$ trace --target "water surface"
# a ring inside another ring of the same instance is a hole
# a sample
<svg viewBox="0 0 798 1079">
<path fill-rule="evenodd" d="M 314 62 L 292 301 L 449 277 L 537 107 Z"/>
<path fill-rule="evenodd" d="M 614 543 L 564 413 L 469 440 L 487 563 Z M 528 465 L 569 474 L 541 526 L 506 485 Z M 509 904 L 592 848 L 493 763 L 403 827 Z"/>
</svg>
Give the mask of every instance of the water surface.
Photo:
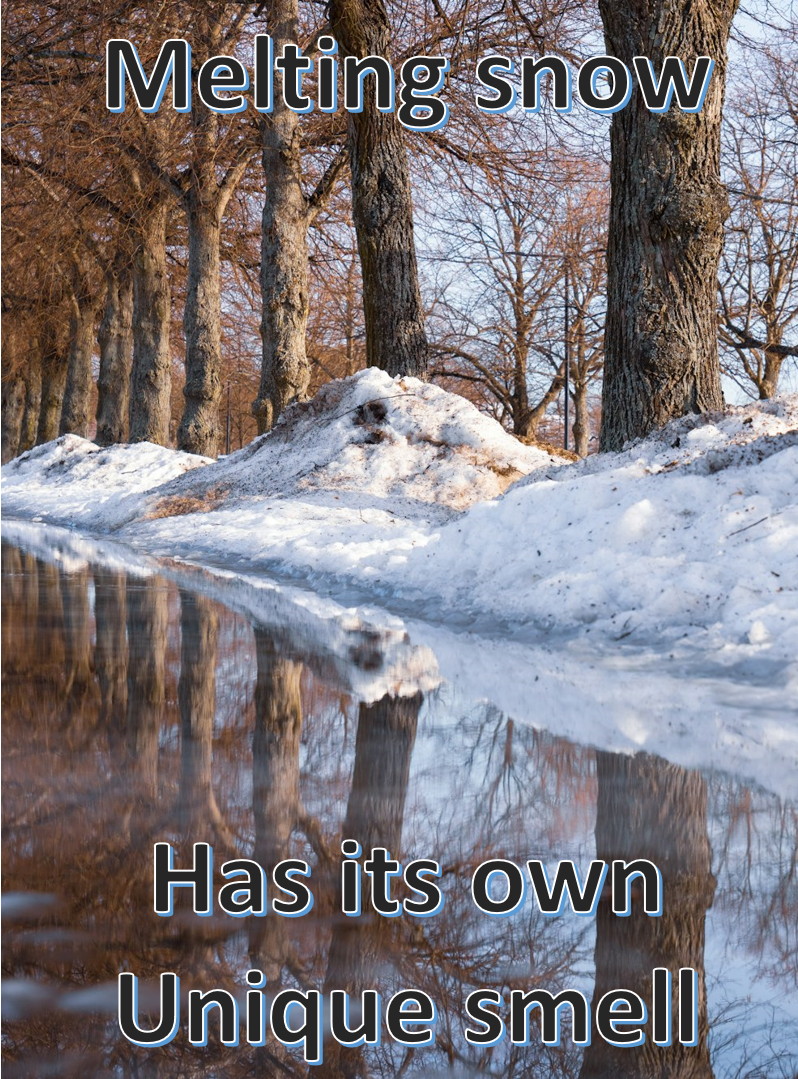
<svg viewBox="0 0 798 1079">
<path fill-rule="evenodd" d="M 309 1072 L 299 1053 L 269 1037 L 263 1047 L 220 1045 L 216 1010 L 207 1047 L 190 1046 L 184 1028 L 162 1049 L 135 1048 L 117 1025 L 117 975 L 130 970 L 141 980 L 142 1027 L 148 1005 L 156 1022 L 158 977 L 164 970 L 180 974 L 182 990 L 228 988 L 244 1001 L 246 971 L 262 970 L 269 995 L 281 989 L 377 989 L 385 1002 L 400 988 L 422 988 L 437 1005 L 436 1045 L 413 1052 L 384 1037 L 381 1046 L 346 1050 L 327 1044 L 324 1064 L 310 1072 L 326 1076 L 483 1075 L 497 1077 L 795 1077 L 798 1067 L 798 810 L 791 798 L 718 768 L 694 768 L 652 753 L 620 753 L 558 736 L 497 708 L 488 685 L 482 693 L 440 678 L 434 655 L 393 621 L 311 618 L 313 597 L 275 601 L 268 616 L 256 616 L 216 584 L 111 558 L 68 558 L 44 537 L 36 545 L 2 545 L 3 732 L 4 1054 L 9 1076 L 300 1076 Z M 586 1049 L 574 1046 L 565 1022 L 561 1046 L 543 1046 L 533 1012 L 530 1044 L 472 1048 L 464 1040 L 464 1000 L 473 989 L 579 988 L 594 1002 L 610 988 L 627 988 L 650 1000 L 652 968 L 698 971 L 698 1045 L 616 1050 L 597 1036 Z M 487 858 L 542 861 L 649 858 L 664 877 L 664 915 L 649 919 L 637 903 L 628 919 L 614 916 L 606 888 L 594 918 L 541 916 L 531 899 L 511 918 L 492 919 L 475 908 L 469 891 L 472 872 Z M 304 918 L 200 918 L 179 898 L 171 919 L 153 913 L 152 844 L 169 841 L 185 865 L 196 841 L 210 842 L 217 860 L 249 856 L 267 869 L 292 856 L 310 862 L 316 903 Z M 433 856 L 443 864 L 444 910 L 431 918 L 344 918 L 335 912 L 341 838 L 356 838 L 366 851 L 382 845 L 404 860 Z M 756 687 L 728 684 L 726 695 L 756 709 Z M 698 711 L 685 725 L 707 721 Z"/>
</svg>

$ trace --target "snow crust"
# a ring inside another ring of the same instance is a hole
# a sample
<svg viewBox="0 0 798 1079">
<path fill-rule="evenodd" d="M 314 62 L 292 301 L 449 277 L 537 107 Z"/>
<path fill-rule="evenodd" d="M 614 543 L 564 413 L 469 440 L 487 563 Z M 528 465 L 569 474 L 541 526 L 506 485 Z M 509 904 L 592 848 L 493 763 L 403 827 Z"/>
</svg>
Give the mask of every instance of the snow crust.
<svg viewBox="0 0 798 1079">
<path fill-rule="evenodd" d="M 274 431 L 218 463 L 145 444 L 104 449 L 70 435 L 24 455 L 3 469 L 4 512 L 109 533 L 152 553 L 221 564 L 233 571 L 278 571 L 336 591 L 351 589 L 413 616 L 540 641 L 556 636 L 575 637 L 604 646 L 663 650 L 681 663 L 706 655 L 721 669 L 764 672 L 794 686 L 798 639 L 798 397 L 763 402 L 706 417 L 688 417 L 617 454 L 596 456 L 575 464 L 519 442 L 463 399 L 415 379 L 394 379 L 374 368 L 325 387 L 313 401 L 289 410 Z"/>
</svg>

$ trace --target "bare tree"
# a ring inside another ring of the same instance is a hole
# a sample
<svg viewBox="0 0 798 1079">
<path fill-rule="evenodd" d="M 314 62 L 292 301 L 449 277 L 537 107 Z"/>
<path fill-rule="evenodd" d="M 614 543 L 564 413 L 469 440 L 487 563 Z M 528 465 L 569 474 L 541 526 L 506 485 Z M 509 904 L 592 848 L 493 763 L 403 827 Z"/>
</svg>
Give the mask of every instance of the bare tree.
<svg viewBox="0 0 798 1079">
<path fill-rule="evenodd" d="M 608 255 L 608 302 L 601 441 L 602 450 L 619 450 L 627 440 L 641 436 L 680 415 L 717 409 L 722 406 L 716 315 L 718 267 L 723 244 L 723 224 L 729 213 L 728 197 L 720 180 L 720 130 L 726 68 L 726 47 L 738 0 L 695 0 L 656 0 L 642 9 L 632 0 L 599 0 L 608 53 L 632 68 L 634 56 L 647 56 L 658 74 L 668 56 L 680 57 L 689 65 L 696 57 L 709 56 L 716 62 L 702 109 L 689 114 L 676 107 L 659 113 L 649 112 L 638 90 L 626 107 L 613 114 L 611 129 L 611 201 Z"/>
<path fill-rule="evenodd" d="M 798 357 L 798 343 L 792 344 L 784 338 L 798 318 L 798 126 L 789 106 L 798 94 L 798 78 L 795 67 L 798 51 L 794 46 L 792 52 L 769 50 L 765 58 L 773 77 L 768 81 L 756 78 L 755 72 L 746 66 L 741 80 L 745 89 L 737 89 L 725 123 L 724 160 L 731 196 L 732 210 L 720 272 L 720 338 L 723 349 L 724 370 L 747 391 L 765 400 L 777 394 L 781 370 L 786 360 Z"/>
</svg>

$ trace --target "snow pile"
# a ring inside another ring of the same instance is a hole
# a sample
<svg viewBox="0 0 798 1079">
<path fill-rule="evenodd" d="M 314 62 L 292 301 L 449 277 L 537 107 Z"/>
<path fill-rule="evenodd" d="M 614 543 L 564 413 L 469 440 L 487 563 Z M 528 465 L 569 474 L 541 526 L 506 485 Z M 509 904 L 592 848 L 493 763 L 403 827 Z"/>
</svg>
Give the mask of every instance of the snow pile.
<svg viewBox="0 0 798 1079">
<path fill-rule="evenodd" d="M 60 440 L 4 468 L 6 511 L 110 532 L 152 553 L 221 564 L 234 572 L 271 570 L 323 584 L 341 595 L 378 597 L 396 610 L 493 634 L 500 631 L 539 640 L 554 634 L 610 643 L 616 649 L 656 647 L 679 660 L 697 650 L 727 668 L 747 664 L 775 684 L 798 653 L 798 397 L 763 402 L 708 417 L 687 417 L 617 454 L 600 455 L 574 465 L 517 441 L 462 399 L 431 385 L 370 370 L 325 388 L 314 401 L 290 410 L 273 432 L 217 464 L 144 445 L 100 451 L 81 440 Z M 71 455 L 78 463 L 62 467 L 57 458 Z"/>
<path fill-rule="evenodd" d="M 702 645 L 726 650 L 729 658 L 740 659 L 739 645 L 749 654 L 768 651 L 786 658 L 798 656 L 798 398 L 731 409 L 720 416 L 683 418 L 621 453 L 602 455 L 558 470 L 543 481 L 532 476 L 518 483 L 502 499 L 477 506 L 461 519 L 441 529 L 411 569 L 413 583 L 432 582 L 443 605 L 472 610 L 513 623 L 534 623 L 543 629 L 569 628 L 633 643 L 702 638 Z"/>
<path fill-rule="evenodd" d="M 85 524 L 89 527 L 116 528 L 140 513 L 141 494 L 191 470 L 212 463 L 211 459 L 171 450 L 146 442 L 133 445 L 117 445 L 103 448 L 76 435 L 69 434 L 24 453 L 3 467 L 3 508 L 5 513 L 35 515 L 37 519 Z"/>
<path fill-rule="evenodd" d="M 466 400 L 415 378 L 392 378 L 384 372 L 374 368 L 324 386 L 313 400 L 292 407 L 283 415 L 273 431 L 205 471 L 182 477 L 161 491 L 151 503 L 155 513 L 168 511 L 170 497 L 180 509 L 180 499 L 225 503 L 255 496 L 308 497 L 317 492 L 339 494 L 350 491 L 401 514 L 446 519 L 475 503 L 496 497 L 515 481 L 533 471 L 555 467 L 563 461 L 538 448 L 524 445 Z"/>
</svg>

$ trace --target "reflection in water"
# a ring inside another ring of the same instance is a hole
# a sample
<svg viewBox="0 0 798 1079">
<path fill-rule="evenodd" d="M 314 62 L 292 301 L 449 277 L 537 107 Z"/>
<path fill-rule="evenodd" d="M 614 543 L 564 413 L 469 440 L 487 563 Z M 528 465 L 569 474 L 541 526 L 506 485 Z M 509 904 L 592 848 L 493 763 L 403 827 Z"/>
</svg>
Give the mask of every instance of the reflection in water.
<svg viewBox="0 0 798 1079">
<path fill-rule="evenodd" d="M 616 858 L 628 863 L 645 857 L 662 871 L 664 897 L 661 917 L 647 916 L 638 895 L 627 918 L 614 915 L 610 896 L 606 894 L 596 913 L 595 980 L 593 1015 L 602 996 L 616 987 L 635 991 L 647 1004 L 646 1043 L 639 1048 L 614 1047 L 595 1034 L 586 1052 L 579 1079 L 611 1079 L 614 1075 L 647 1079 L 711 1079 L 704 964 L 705 918 L 715 890 L 707 831 L 707 790 L 702 776 L 643 753 L 631 757 L 599 751 L 596 755 L 598 794 L 595 830 L 597 857 L 611 864 Z M 652 971 L 661 966 L 672 973 L 673 1044 L 667 1051 L 654 1043 L 651 1018 Z M 682 1046 L 678 1037 L 678 971 L 685 966 L 698 973 L 698 1025 L 696 1046 Z"/>
<path fill-rule="evenodd" d="M 378 632 L 368 629 L 368 681 L 362 650 L 319 644 L 291 624 L 259 626 L 205 596 L 161 578 L 72 563 L 61 565 L 3 545 L 4 801 L 5 1065 L 15 1076 L 306 1076 L 301 1054 L 269 1037 L 264 1047 L 221 1047 L 215 1015 L 208 1046 L 189 1046 L 184 1029 L 163 1049 L 136 1049 L 116 1026 L 116 977 L 125 968 L 139 975 L 142 1026 L 158 1023 L 157 977 L 163 970 L 179 973 L 183 989 L 226 987 L 243 997 L 247 969 L 264 971 L 267 995 L 282 989 L 378 990 L 386 1000 L 400 988 L 423 988 L 439 1006 L 435 1048 L 414 1052 L 391 1043 L 348 1050 L 328 1041 L 318 1076 L 341 1077 L 454 1074 L 557 1079 L 635 1076 L 641 1079 L 793 1079 L 798 1057 L 790 1025 L 796 1019 L 797 809 L 728 777 L 706 777 L 654 757 L 594 752 L 512 721 L 484 703 L 456 705 L 450 691 L 422 696 L 400 664 L 413 650 L 393 632 L 390 660 Z M 566 1030 L 561 1047 L 542 1047 L 534 1018 L 529 1046 L 468 1047 L 463 1037 L 465 997 L 474 989 L 581 988 L 596 1002 L 607 989 L 627 988 L 651 1001 L 651 970 L 691 966 L 699 972 L 698 1045 L 616 1050 L 596 1035 L 585 1051 L 572 1047 Z M 468 888 L 473 868 L 488 857 L 543 861 L 650 858 L 664 873 L 664 914 L 650 919 L 634 904 L 630 918 L 614 917 L 606 894 L 594 919 L 540 917 L 529 898 L 520 914 L 496 921 L 475 911 Z M 254 857 L 267 871 L 289 856 L 310 861 L 316 906 L 305 918 L 197 918 L 181 889 L 171 919 L 152 911 L 152 843 L 165 838 L 175 845 L 180 865 L 188 864 L 195 840 L 213 842 L 217 869 L 228 856 Z M 340 912 L 340 844 L 357 839 L 365 855 L 380 845 L 398 859 L 437 856 L 444 866 L 445 909 L 430 920 L 373 916 L 365 885 L 362 918 L 346 918 Z M 378 684 L 381 663 L 403 689 L 360 699 L 352 687 Z"/>
</svg>

